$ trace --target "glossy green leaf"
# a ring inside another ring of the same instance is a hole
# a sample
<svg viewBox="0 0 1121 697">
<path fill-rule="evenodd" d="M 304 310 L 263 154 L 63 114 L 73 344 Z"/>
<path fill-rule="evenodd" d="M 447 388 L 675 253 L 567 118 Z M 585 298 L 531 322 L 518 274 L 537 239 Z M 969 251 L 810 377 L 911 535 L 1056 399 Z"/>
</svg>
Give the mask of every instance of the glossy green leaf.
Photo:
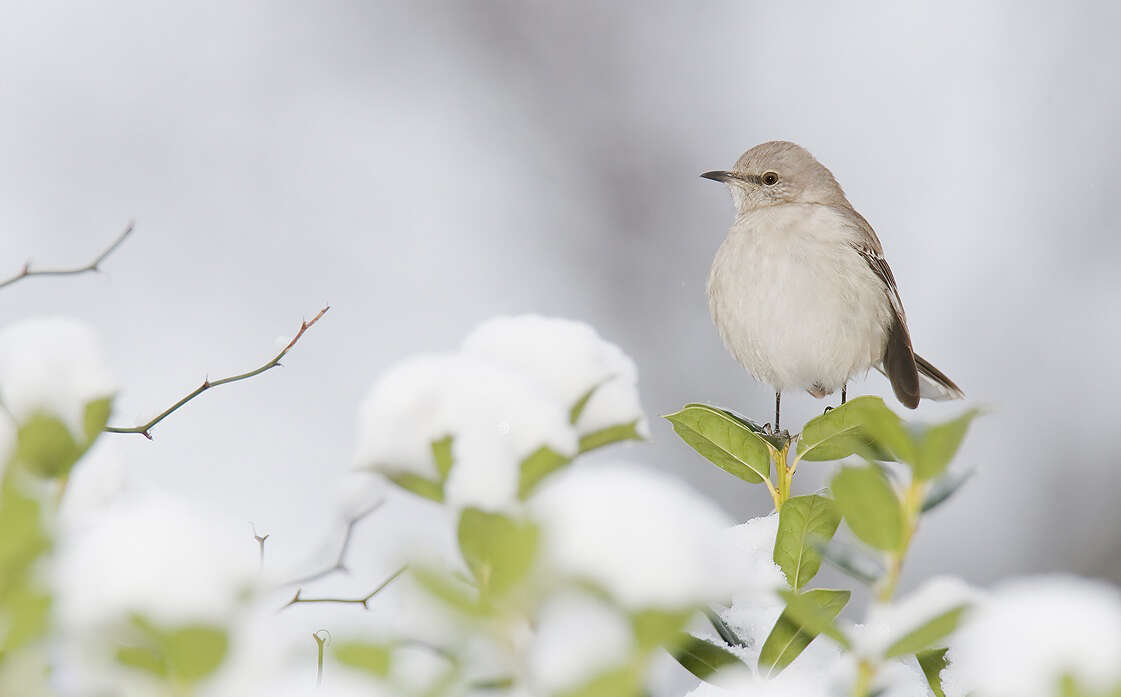
<svg viewBox="0 0 1121 697">
<path fill-rule="evenodd" d="M 941 674 L 948 664 L 946 656 L 948 649 L 943 648 L 922 651 L 916 654 L 916 658 L 931 690 L 934 697 L 946 697 L 941 680 Z"/>
<path fill-rule="evenodd" d="M 762 646 L 759 659 L 759 667 L 769 675 L 775 675 L 784 669 L 820 634 L 824 633 L 847 647 L 848 641 L 836 626 L 835 619 L 848 602 L 851 594 L 846 590 L 814 589 L 803 594 L 783 593 L 788 603 Z"/>
<path fill-rule="evenodd" d="M 742 661 L 733 653 L 726 648 L 700 638 L 687 634 L 680 637 L 672 654 L 677 661 L 693 675 L 703 680 L 707 679 L 720 670 L 733 665 L 743 665 Z"/>
<path fill-rule="evenodd" d="M 342 664 L 359 669 L 383 678 L 389 674 L 392 652 L 390 647 L 384 645 L 355 641 L 350 641 L 336 645 L 333 651 L 336 659 Z"/>
<path fill-rule="evenodd" d="M 831 487 L 836 502 L 849 527 L 857 537 L 870 546 L 883 550 L 896 550 L 902 542 L 903 528 L 903 515 L 900 502 L 894 490 L 880 471 L 872 466 L 844 467 L 832 478 Z"/>
<path fill-rule="evenodd" d="M 876 447 L 890 454 L 892 459 L 913 464 L 916 457 L 915 443 L 902 420 L 897 414 L 887 407 L 880 397 L 867 396 L 857 398 L 834 411 L 844 410 L 845 418 L 855 423 L 859 423 L 864 433 Z"/>
<path fill-rule="evenodd" d="M 679 412 L 666 416 L 679 436 L 698 453 L 722 469 L 739 478 L 752 483 L 760 483 L 769 477 L 771 457 L 768 443 L 758 434 L 722 410 L 704 404 L 688 404 Z"/>
<path fill-rule="evenodd" d="M 484 596 L 497 597 L 503 596 L 527 576 L 536 555 L 539 535 L 538 527 L 529 521 L 519 521 L 502 514 L 488 512 L 475 508 L 466 508 L 461 513 L 457 532 L 460 551 Z"/>
<path fill-rule="evenodd" d="M 570 459 L 546 446 L 541 446 L 522 461 L 520 465 L 518 493 L 519 499 L 525 500 L 544 478 L 569 463 Z"/>
<path fill-rule="evenodd" d="M 975 417 L 981 412 L 977 409 L 973 409 L 950 421 L 925 428 L 918 438 L 917 456 L 913 464 L 913 471 L 917 479 L 929 480 L 939 476 L 944 472 L 960 446 L 969 427 Z"/>
<path fill-rule="evenodd" d="M 962 472 L 945 474 L 932 483 L 923 501 L 921 509 L 923 513 L 933 510 L 951 497 L 975 474 L 975 470 L 970 469 Z"/>
<path fill-rule="evenodd" d="M 807 422 L 798 438 L 796 452 L 801 459 L 809 461 L 839 460 L 854 454 L 877 460 L 894 459 L 886 449 L 877 447 L 864 424 L 869 415 L 879 414 L 879 406 L 883 404 L 879 397 L 858 397 Z"/>
<path fill-rule="evenodd" d="M 692 611 L 676 611 L 653 609 L 646 609 L 633 614 L 631 619 L 633 632 L 639 651 L 646 651 L 656 648 L 666 646 L 682 636 L 682 630 L 692 615 Z"/>
<path fill-rule="evenodd" d="M 579 453 L 584 453 L 607 445 L 630 440 L 644 440 L 638 430 L 638 419 L 629 423 L 613 425 L 581 436 L 579 440 Z"/>
<path fill-rule="evenodd" d="M 827 497 L 816 495 L 791 497 L 780 508 L 779 523 L 773 555 L 774 561 L 783 571 L 792 589 L 799 590 L 817 574 L 823 557 L 814 544 L 815 539 L 828 540 L 832 538 L 840 522 L 841 515 L 835 503 Z"/>
<path fill-rule="evenodd" d="M 942 613 L 902 636 L 888 647 L 885 652 L 885 657 L 889 658 L 916 653 L 935 645 L 954 631 L 958 626 L 964 614 L 968 609 L 968 605 L 961 605 Z"/>
</svg>

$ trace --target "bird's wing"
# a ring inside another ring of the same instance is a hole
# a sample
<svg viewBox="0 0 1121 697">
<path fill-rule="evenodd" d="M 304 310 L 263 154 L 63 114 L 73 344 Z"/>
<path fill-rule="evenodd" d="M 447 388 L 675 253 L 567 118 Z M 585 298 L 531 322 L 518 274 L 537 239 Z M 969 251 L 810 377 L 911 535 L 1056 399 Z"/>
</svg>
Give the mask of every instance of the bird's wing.
<svg viewBox="0 0 1121 697">
<path fill-rule="evenodd" d="M 914 408 L 918 405 L 920 394 L 918 369 L 907 326 L 905 313 L 894 276 L 883 254 L 881 245 L 874 231 L 865 219 L 853 209 L 843 209 L 856 234 L 850 242 L 851 246 L 865 261 L 882 283 L 893 310 L 894 320 L 891 325 L 883 359 L 884 369 L 900 402 L 909 408 Z"/>
</svg>

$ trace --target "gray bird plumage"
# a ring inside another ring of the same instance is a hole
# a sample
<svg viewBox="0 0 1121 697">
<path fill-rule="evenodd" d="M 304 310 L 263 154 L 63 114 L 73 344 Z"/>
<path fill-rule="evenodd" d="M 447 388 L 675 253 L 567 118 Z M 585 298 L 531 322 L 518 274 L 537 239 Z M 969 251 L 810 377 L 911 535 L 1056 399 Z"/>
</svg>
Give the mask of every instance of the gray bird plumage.
<svg viewBox="0 0 1121 697">
<path fill-rule="evenodd" d="M 898 400 L 909 408 L 917 407 L 920 397 L 937 400 L 962 398 L 962 392 L 949 378 L 914 353 L 898 288 L 874 230 L 852 206 L 831 172 L 798 144 L 774 140 L 754 147 L 741 156 L 732 170 L 708 172 L 701 176 L 726 183 L 736 206 L 736 218 L 714 259 L 708 282 L 709 309 L 727 349 L 750 374 L 776 388 L 776 399 L 786 388 L 804 389 L 819 398 L 843 389 L 848 380 L 874 366 L 888 377 Z"/>
</svg>

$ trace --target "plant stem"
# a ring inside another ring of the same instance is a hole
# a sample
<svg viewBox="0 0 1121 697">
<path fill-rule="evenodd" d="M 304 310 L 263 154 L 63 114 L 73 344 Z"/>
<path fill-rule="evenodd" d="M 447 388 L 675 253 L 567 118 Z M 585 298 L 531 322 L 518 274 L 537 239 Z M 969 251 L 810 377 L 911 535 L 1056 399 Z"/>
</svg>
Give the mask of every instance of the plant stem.
<svg viewBox="0 0 1121 697">
<path fill-rule="evenodd" d="M 903 561 L 915 532 L 917 528 L 918 519 L 925 492 L 924 482 L 913 479 L 904 491 L 902 503 L 903 523 L 902 540 L 898 549 L 890 553 L 888 563 L 888 568 L 884 583 L 877 594 L 877 601 L 883 603 L 890 602 L 894 595 L 902 569 Z"/>
</svg>

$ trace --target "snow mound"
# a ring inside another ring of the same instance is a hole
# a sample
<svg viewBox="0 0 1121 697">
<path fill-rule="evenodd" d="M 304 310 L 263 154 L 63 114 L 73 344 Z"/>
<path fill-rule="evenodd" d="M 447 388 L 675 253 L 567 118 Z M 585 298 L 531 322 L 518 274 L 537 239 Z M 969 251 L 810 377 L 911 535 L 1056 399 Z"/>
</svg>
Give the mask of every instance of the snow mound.
<svg viewBox="0 0 1121 697">
<path fill-rule="evenodd" d="M 104 360 L 100 346 L 93 331 L 80 321 L 62 317 L 37 317 L 16 322 L 0 330 L 0 401 L 18 424 L 37 412 L 44 412 L 57 417 L 69 428 L 79 442 L 84 442 L 83 416 L 87 404 L 94 400 L 112 396 L 118 387 Z"/>
<path fill-rule="evenodd" d="M 730 593 L 730 581 L 719 543 L 729 520 L 714 504 L 683 483 L 667 475 L 633 465 L 616 464 L 591 467 L 573 467 L 551 478 L 530 501 L 531 515 L 541 523 L 544 537 L 542 545 L 548 574 L 591 581 L 609 593 L 629 610 L 654 607 L 674 609 L 720 599 Z"/>
</svg>

